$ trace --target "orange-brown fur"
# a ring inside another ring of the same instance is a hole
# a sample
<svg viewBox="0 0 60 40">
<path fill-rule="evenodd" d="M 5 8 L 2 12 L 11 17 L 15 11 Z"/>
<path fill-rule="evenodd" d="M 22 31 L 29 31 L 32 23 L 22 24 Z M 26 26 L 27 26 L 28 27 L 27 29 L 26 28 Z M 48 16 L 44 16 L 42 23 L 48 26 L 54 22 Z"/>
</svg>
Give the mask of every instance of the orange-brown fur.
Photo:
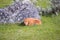
<svg viewBox="0 0 60 40">
<path fill-rule="evenodd" d="M 37 19 L 33 18 L 27 18 L 25 19 L 24 20 L 24 24 L 30 26 L 36 24 L 36 25 L 40 25 L 41 23 L 41 21 Z"/>
</svg>

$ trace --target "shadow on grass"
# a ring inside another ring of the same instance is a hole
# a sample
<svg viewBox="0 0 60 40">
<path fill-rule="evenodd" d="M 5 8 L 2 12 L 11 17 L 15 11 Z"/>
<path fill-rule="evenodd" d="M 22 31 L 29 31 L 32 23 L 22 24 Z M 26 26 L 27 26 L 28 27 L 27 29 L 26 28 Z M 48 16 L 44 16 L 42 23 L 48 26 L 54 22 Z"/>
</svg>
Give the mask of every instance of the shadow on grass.
<svg viewBox="0 0 60 40">
<path fill-rule="evenodd" d="M 19 26 L 25 27 L 24 26 L 26 25 L 22 22 L 21 24 L 16 24 Z"/>
</svg>

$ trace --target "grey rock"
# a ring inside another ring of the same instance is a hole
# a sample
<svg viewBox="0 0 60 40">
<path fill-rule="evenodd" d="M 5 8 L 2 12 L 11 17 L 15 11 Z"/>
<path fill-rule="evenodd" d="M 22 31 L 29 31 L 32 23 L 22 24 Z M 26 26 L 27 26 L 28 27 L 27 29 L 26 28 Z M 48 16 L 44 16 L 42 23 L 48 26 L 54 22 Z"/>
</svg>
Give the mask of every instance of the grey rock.
<svg viewBox="0 0 60 40">
<path fill-rule="evenodd" d="M 11 5 L 2 9 L 0 9 L 0 23 L 22 23 L 25 18 L 35 18 L 40 19 L 39 10 L 38 12 L 37 6 L 36 8 L 33 4 L 29 3 L 24 3 L 24 4 L 21 2 L 22 3 L 18 2 L 13 2 L 15 3 Z"/>
</svg>

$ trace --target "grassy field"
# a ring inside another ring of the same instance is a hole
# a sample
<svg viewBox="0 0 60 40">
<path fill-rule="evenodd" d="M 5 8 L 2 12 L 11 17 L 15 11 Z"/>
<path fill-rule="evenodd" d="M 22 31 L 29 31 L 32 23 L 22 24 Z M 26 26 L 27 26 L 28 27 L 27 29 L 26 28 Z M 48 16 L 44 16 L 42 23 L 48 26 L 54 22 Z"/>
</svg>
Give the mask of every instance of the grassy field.
<svg viewBox="0 0 60 40">
<path fill-rule="evenodd" d="M 49 7 L 50 7 L 50 3 L 49 0 L 38 0 L 36 3 L 36 5 L 38 5 L 44 8 Z M 47 5 L 48 5 L 48 6 L 47 7 Z"/>
<path fill-rule="evenodd" d="M 0 25 L 0 40 L 60 40 L 60 17 L 59 19 L 60 16 L 57 16 L 53 18 L 49 17 L 47 17 L 43 16 L 42 19 L 42 25 L 38 26 L 37 25 L 33 26 L 23 26 L 19 24 L 3 24 L 5 25 L 1 24 Z"/>
<path fill-rule="evenodd" d="M 7 6 L 13 2 L 12 0 L 0 0 L 0 8 L 2 8 Z"/>
<path fill-rule="evenodd" d="M 60 40 L 60 15 L 54 17 L 50 17 L 42 16 L 42 20 L 41 18 L 42 22 L 42 24 L 38 26 L 37 25 L 33 26 L 24 26 L 20 24 L 0 24 L 0 40 Z M 44 1 L 41 3 L 42 6 L 46 6 L 45 2 L 44 4 L 42 3 L 46 0 L 42 0 Z M 39 2 L 38 3 L 39 5 Z M 44 5 L 42 5 L 42 4 L 43 4 Z"/>
</svg>

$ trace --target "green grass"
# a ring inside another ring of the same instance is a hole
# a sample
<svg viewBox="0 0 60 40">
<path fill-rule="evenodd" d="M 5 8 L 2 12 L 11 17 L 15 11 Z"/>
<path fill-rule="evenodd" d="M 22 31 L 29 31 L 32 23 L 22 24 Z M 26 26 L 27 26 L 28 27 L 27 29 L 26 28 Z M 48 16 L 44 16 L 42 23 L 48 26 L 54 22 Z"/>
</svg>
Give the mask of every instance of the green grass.
<svg viewBox="0 0 60 40">
<path fill-rule="evenodd" d="M 37 5 L 38 5 L 44 8 L 49 7 L 50 7 L 50 5 L 49 0 L 38 0 L 36 4 Z M 48 6 L 47 7 L 47 5 L 48 5 Z"/>
<path fill-rule="evenodd" d="M 25 26 L 18 24 L 0 24 L 0 40 L 60 40 L 60 15 L 54 17 L 50 17 L 42 16 L 42 24 L 38 26 L 37 25 L 33 26 Z M 44 6 L 48 4 L 46 4 L 41 5 Z M 45 0 L 43 0 L 43 1 L 44 1 Z M 43 2 L 42 1 L 42 3 L 43 3 Z"/>
<path fill-rule="evenodd" d="M 47 17 L 43 16 L 42 19 L 42 25 L 36 26 L 38 25 L 32 26 L 24 26 L 17 24 L 3 24 L 5 25 L 1 24 L 0 25 L 0 40 L 60 40 L 60 17 L 59 19 L 60 15 L 52 18 L 51 17 Z"/>
<path fill-rule="evenodd" d="M 7 6 L 12 3 L 12 0 L 0 0 L 0 8 L 6 7 Z"/>
</svg>

